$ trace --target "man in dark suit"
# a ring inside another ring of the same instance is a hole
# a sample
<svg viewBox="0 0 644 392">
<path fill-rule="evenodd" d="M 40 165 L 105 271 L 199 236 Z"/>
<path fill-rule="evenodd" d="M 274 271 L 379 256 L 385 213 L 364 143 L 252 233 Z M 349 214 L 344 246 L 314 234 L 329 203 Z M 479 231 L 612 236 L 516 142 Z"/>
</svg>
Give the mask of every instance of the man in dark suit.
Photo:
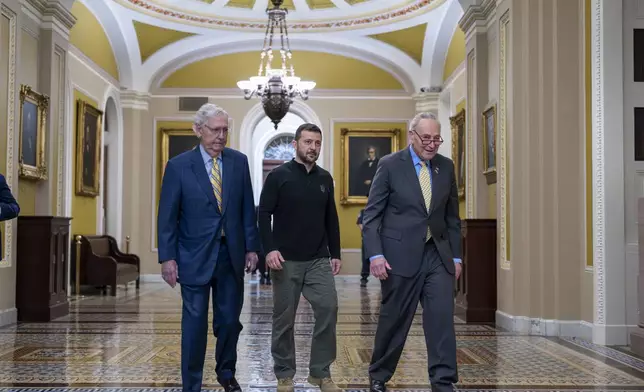
<svg viewBox="0 0 644 392">
<path fill-rule="evenodd" d="M 13 196 L 4 176 L 5 175 L 0 174 L 0 221 L 4 221 L 16 218 L 19 214 L 20 210 L 19 206 L 17 202 Z M 0 260 L 2 260 L 4 254 L 2 248 L 2 244 L 0 241 Z"/>
<path fill-rule="evenodd" d="M 409 147 L 381 159 L 371 187 L 369 198 L 364 213 L 363 230 L 366 252 L 370 259 L 372 276 L 381 279 L 382 303 L 369 372 L 372 392 L 386 391 L 385 383 L 391 379 L 399 361 L 419 300 L 423 308 L 423 326 L 427 348 L 429 377 L 433 392 L 453 391 L 453 384 L 458 382 L 456 358 L 456 343 L 453 319 L 453 293 L 455 281 L 461 274 L 461 238 L 457 188 L 453 161 L 437 153 L 443 140 L 440 134 L 441 125 L 432 113 L 421 113 L 411 121 L 408 135 Z"/>
<path fill-rule="evenodd" d="M 235 378 L 238 339 L 241 331 L 240 315 L 243 303 L 244 267 L 247 273 L 255 269 L 259 247 L 257 222 L 247 156 L 226 146 L 229 120 L 228 114 L 216 105 L 208 103 L 203 105 L 196 114 L 193 129 L 200 140 L 200 145 L 169 160 L 164 171 L 158 214 L 158 250 L 163 279 L 172 287 L 179 281 L 183 303 L 182 321 L 181 364 L 183 391 L 201 391 L 204 361 L 207 342 L 209 296 L 212 288 L 213 306 L 213 333 L 217 339 L 215 352 L 217 379 L 227 392 L 240 392 L 241 388 Z"/>
</svg>

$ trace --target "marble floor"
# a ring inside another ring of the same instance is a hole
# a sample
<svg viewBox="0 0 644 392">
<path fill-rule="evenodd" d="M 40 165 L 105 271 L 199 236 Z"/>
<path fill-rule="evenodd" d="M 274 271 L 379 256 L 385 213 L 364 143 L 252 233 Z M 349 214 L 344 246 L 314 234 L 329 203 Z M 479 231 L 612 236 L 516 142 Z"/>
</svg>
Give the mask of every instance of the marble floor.
<svg viewBox="0 0 644 392">
<path fill-rule="evenodd" d="M 71 299 L 71 315 L 48 323 L 27 323 L 0 328 L 0 391 L 150 392 L 163 391 L 180 391 L 180 301 L 179 288 L 172 289 L 161 283 L 143 283 L 138 293 L 131 284 L 128 290 L 120 286 L 116 297 L 92 295 Z M 579 339 L 555 339 L 533 336 L 523 336 L 503 331 L 489 325 L 467 325 L 456 320 L 460 383 L 456 386 L 463 391 L 644 391 L 644 360 L 621 348 L 600 347 Z M 338 358 L 332 369 L 334 381 L 349 391 L 368 391 L 367 369 L 376 327 L 379 302 L 379 283 L 371 280 L 367 288 L 360 288 L 357 278 L 337 278 L 340 305 L 338 327 Z M 270 345 L 272 291 L 270 286 L 260 286 L 256 278 L 249 277 L 246 283 L 244 311 L 242 315 L 244 327 L 239 344 L 238 380 L 245 391 L 275 391 L 276 380 L 272 372 Z M 390 390 L 407 391 L 428 391 L 425 344 L 418 314 L 395 376 L 389 385 Z M 317 390 L 306 382 L 313 317 L 310 307 L 303 301 L 300 307 L 296 325 L 296 336 L 298 372 L 296 380 L 297 392 Z M 213 341 L 211 336 L 206 361 L 204 390 L 222 390 L 216 382 Z"/>
</svg>

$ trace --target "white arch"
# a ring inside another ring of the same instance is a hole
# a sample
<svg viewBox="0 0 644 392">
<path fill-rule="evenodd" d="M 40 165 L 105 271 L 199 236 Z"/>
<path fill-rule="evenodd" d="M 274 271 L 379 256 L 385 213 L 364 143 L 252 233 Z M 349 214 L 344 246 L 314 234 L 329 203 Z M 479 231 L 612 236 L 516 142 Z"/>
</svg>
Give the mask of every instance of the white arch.
<svg viewBox="0 0 644 392">
<path fill-rule="evenodd" d="M 133 83 L 133 70 L 132 57 L 130 53 L 129 45 L 134 44 L 138 46 L 138 40 L 131 41 L 125 37 L 123 31 L 123 27 L 119 22 L 116 12 L 108 2 L 91 0 L 78 0 L 89 9 L 102 26 L 113 50 L 117 65 L 119 76 L 119 81 L 122 86 L 131 86 Z M 132 24 L 129 16 L 124 22 Z"/>
<path fill-rule="evenodd" d="M 207 58 L 220 55 L 252 51 L 257 51 L 262 45 L 264 38 L 263 34 L 230 34 L 214 40 L 207 36 L 193 36 L 169 45 L 152 55 L 141 68 L 141 72 L 137 76 L 137 90 L 142 91 L 149 91 L 160 86 L 163 80 L 177 70 L 191 63 Z M 421 67 L 408 55 L 396 48 L 374 39 L 363 37 L 343 37 L 336 34 L 317 36 L 301 34 L 289 37 L 292 50 L 309 50 L 335 54 L 360 60 L 369 63 L 386 71 L 396 78 L 407 92 L 414 92 L 421 76 Z"/>
<path fill-rule="evenodd" d="M 120 101 L 120 92 L 115 88 L 110 86 L 105 93 L 103 99 L 102 107 L 104 111 L 103 122 L 103 130 L 105 130 L 105 122 L 109 120 L 110 126 L 109 136 L 104 131 L 103 143 L 103 147 L 108 143 L 110 147 L 108 150 L 110 156 L 108 160 L 109 170 L 109 175 L 108 182 L 110 185 L 108 199 L 108 234 L 112 235 L 120 245 L 122 241 L 122 222 L 123 218 L 122 214 L 123 200 L 123 182 L 122 178 L 123 174 L 123 122 L 122 109 Z M 102 224 L 104 212 L 102 209 L 105 189 L 103 185 L 100 190 L 99 200 L 97 206 L 99 213 L 97 232 L 99 233 L 103 232 L 103 228 Z M 105 183 L 104 165 L 101 163 L 101 184 Z"/>
<path fill-rule="evenodd" d="M 261 188 L 261 163 L 264 159 L 258 159 L 254 154 L 253 141 L 253 134 L 260 121 L 266 116 L 261 102 L 257 102 L 247 113 L 242 122 L 240 129 L 240 151 L 247 155 L 251 172 L 251 178 L 254 179 L 253 186 L 256 203 L 259 201 L 259 191 Z M 323 133 L 323 145 L 318 162 L 320 166 L 324 168 L 329 167 L 329 163 L 326 160 L 325 150 L 332 148 L 332 139 L 329 132 L 325 132 L 324 127 L 318 116 L 311 107 L 299 100 L 295 100 L 290 107 L 290 111 L 303 119 L 304 121 L 318 125 Z M 259 184 L 257 184 L 257 161 L 259 160 Z"/>
<path fill-rule="evenodd" d="M 430 47 L 426 41 L 425 46 L 425 51 L 423 57 L 423 62 L 425 69 L 429 68 L 430 70 L 426 84 L 431 87 L 435 87 L 442 86 L 443 82 L 443 75 L 444 67 L 450 43 L 456 29 L 459 21 L 463 14 L 463 10 L 460 3 L 456 0 L 450 0 L 447 10 L 433 39 L 433 43 Z"/>
</svg>

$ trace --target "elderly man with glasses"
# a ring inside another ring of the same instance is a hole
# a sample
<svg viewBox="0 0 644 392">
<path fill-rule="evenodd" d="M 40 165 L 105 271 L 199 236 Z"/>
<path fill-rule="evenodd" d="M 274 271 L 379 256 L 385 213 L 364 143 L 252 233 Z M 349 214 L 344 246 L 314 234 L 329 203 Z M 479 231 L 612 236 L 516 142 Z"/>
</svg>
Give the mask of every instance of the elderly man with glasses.
<svg viewBox="0 0 644 392">
<path fill-rule="evenodd" d="M 381 158 L 372 184 L 362 223 L 365 251 L 370 260 L 371 274 L 381 280 L 382 301 L 374 348 L 369 371 L 371 392 L 386 392 L 385 384 L 393 377 L 419 302 L 423 308 L 423 326 L 427 346 L 429 379 L 433 391 L 442 392 L 453 391 L 453 384 L 457 382 L 456 343 L 453 319 L 454 304 L 453 299 L 454 284 L 461 272 L 461 225 L 459 216 L 458 195 L 453 161 L 439 154 L 438 150 L 443 141 L 440 122 L 432 113 L 420 113 L 411 121 L 408 136 L 410 147 Z"/>
<path fill-rule="evenodd" d="M 209 300 L 212 292 L 213 310 L 213 333 L 217 340 L 215 354 L 217 379 L 226 392 L 242 392 L 236 379 L 237 345 L 242 326 L 240 316 L 243 303 L 244 273 L 256 269 L 259 235 L 248 161 L 245 155 L 226 146 L 229 129 L 229 116 L 222 108 L 209 103 L 203 105 L 196 114 L 193 129 L 200 141 L 198 147 L 168 160 L 163 177 L 158 214 L 158 249 L 159 261 L 162 265 L 162 277 L 172 287 L 180 282 L 183 307 L 181 326 L 181 367 L 183 391 L 201 391 L 207 341 Z"/>
</svg>

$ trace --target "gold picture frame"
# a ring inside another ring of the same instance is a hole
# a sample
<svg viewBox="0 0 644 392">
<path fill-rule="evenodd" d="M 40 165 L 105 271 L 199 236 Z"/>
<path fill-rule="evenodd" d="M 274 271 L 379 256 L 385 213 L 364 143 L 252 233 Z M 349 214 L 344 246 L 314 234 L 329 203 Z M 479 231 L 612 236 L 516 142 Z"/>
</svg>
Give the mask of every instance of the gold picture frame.
<svg viewBox="0 0 644 392">
<path fill-rule="evenodd" d="M 19 144 L 19 176 L 22 178 L 41 181 L 47 179 L 48 175 L 46 156 L 46 128 L 49 105 L 49 97 L 34 91 L 29 85 L 21 85 L 20 94 L 20 121 Z"/>
<path fill-rule="evenodd" d="M 199 143 L 199 139 L 191 128 L 171 129 L 161 128 L 161 144 L 160 161 L 158 166 L 160 169 L 160 174 L 162 178 L 167 163 L 171 158 L 181 153 L 196 147 Z M 189 138 L 184 141 L 180 141 L 172 146 L 171 142 L 174 140 L 179 140 L 183 138 Z M 187 141 L 194 139 L 194 143 Z"/>
<path fill-rule="evenodd" d="M 341 136 L 342 174 L 340 204 L 347 205 L 353 205 L 366 204 L 368 199 L 368 191 L 379 160 L 383 156 L 399 150 L 400 144 L 401 129 L 355 129 L 341 128 Z"/>
<path fill-rule="evenodd" d="M 452 133 L 452 159 L 454 163 L 456 179 L 458 190 L 459 199 L 465 199 L 465 184 L 466 180 L 465 167 L 465 161 L 466 119 L 466 114 L 465 109 L 461 109 L 457 114 L 450 118 L 450 121 Z"/>
<path fill-rule="evenodd" d="M 76 190 L 76 195 L 91 197 L 95 197 L 99 195 L 100 189 L 100 169 L 102 145 L 102 120 L 103 112 L 93 106 L 89 103 L 79 99 L 77 103 L 76 155 L 76 172 L 75 176 Z"/>
<path fill-rule="evenodd" d="M 482 143 L 483 153 L 483 173 L 485 176 L 488 184 L 492 184 L 496 183 L 496 129 L 497 127 L 496 104 L 492 104 L 485 109 L 482 113 L 482 128 L 481 128 L 483 144 Z"/>
</svg>

